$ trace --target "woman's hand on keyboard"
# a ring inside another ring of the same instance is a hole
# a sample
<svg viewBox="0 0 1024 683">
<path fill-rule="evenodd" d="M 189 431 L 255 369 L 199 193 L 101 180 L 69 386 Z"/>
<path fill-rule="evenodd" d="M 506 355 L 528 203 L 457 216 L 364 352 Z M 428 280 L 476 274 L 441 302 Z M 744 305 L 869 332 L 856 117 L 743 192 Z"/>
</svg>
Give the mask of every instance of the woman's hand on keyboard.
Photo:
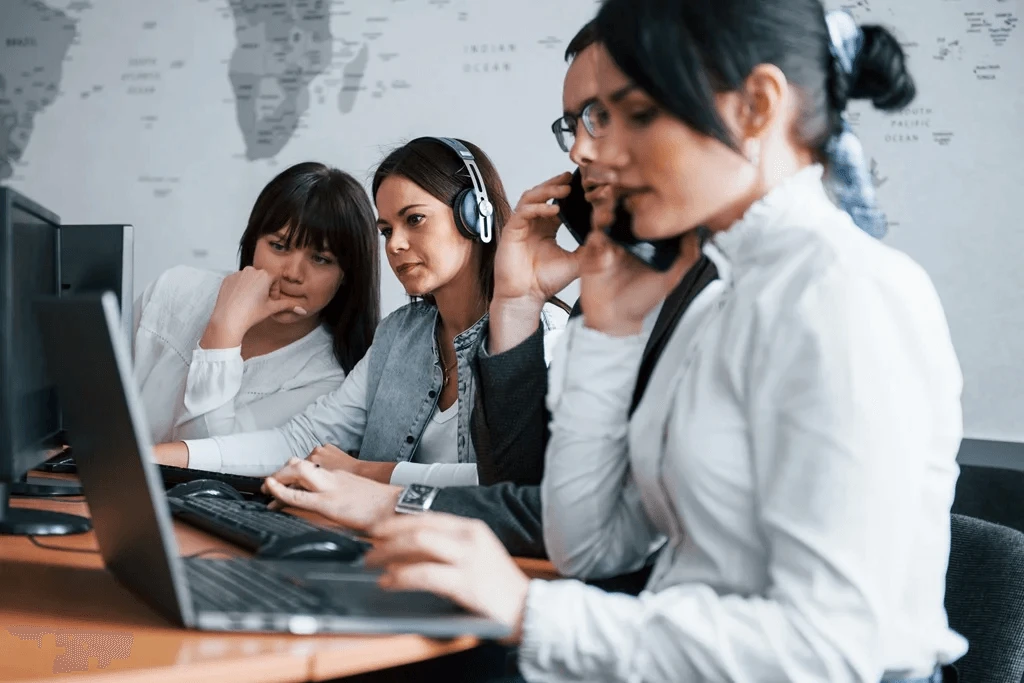
<svg viewBox="0 0 1024 683">
<path fill-rule="evenodd" d="M 262 490 L 276 499 L 269 504 L 272 509 L 291 507 L 312 511 L 348 528 L 363 531 L 393 514 L 403 488 L 373 481 L 342 469 L 329 470 L 311 461 L 292 458 L 285 467 L 266 479 Z"/>
<path fill-rule="evenodd" d="M 333 445 L 327 444 L 315 448 L 306 459 L 322 468 L 333 471 L 344 471 L 385 484 L 390 483 L 391 476 L 397 464 L 396 462 L 383 462 L 363 461 L 351 456 Z"/>
<path fill-rule="evenodd" d="M 384 569 L 379 584 L 386 589 L 401 591 L 427 591 L 446 597 L 472 611 L 507 624 L 513 632 L 506 642 L 515 643 L 519 641 L 530 580 L 517 565 L 496 536 L 484 522 L 436 512 L 414 515 L 397 515 L 374 526 L 369 530 L 375 546 L 364 555 L 365 565 Z"/>
</svg>

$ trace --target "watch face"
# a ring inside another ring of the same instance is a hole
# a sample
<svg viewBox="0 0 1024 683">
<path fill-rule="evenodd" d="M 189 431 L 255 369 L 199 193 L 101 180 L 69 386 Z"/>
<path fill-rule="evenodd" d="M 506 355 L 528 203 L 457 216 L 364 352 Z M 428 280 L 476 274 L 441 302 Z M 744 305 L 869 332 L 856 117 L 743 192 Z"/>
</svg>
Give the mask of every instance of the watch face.
<svg viewBox="0 0 1024 683">
<path fill-rule="evenodd" d="M 419 484 L 410 484 L 406 489 L 402 497 L 402 503 L 421 507 L 426 503 L 434 487 L 427 486 Z"/>
</svg>

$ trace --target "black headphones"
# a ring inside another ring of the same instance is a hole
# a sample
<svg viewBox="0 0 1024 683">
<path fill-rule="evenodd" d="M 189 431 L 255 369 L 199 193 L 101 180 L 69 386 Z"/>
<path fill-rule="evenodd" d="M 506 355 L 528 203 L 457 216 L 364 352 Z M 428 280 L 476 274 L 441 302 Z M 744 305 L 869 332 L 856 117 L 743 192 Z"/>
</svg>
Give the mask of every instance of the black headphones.
<svg viewBox="0 0 1024 683">
<path fill-rule="evenodd" d="M 484 181 L 473 154 L 464 144 L 452 138 L 442 137 L 428 137 L 447 146 L 459 155 L 470 178 L 471 187 L 458 192 L 452 204 L 456 225 L 460 233 L 470 239 L 477 239 L 488 244 L 493 238 L 493 218 L 494 208 L 488 197 Z"/>
</svg>

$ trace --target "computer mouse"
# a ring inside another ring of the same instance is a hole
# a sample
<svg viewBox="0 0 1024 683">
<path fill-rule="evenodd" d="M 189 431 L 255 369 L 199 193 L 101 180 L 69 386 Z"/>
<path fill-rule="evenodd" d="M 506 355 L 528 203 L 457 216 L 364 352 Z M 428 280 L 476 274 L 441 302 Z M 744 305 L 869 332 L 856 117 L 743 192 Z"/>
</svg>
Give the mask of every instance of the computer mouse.
<svg viewBox="0 0 1024 683">
<path fill-rule="evenodd" d="M 301 560 L 323 560 L 339 562 L 355 562 L 370 548 L 370 544 L 332 531 L 324 530 L 322 531 L 310 532 L 290 537 L 277 537 L 266 543 L 257 551 L 256 556 L 264 559 Z"/>
<path fill-rule="evenodd" d="M 229 484 L 213 479 L 197 479 L 192 481 L 179 484 L 167 491 L 167 496 L 177 498 L 210 497 L 234 500 L 243 500 L 244 496 Z"/>
</svg>

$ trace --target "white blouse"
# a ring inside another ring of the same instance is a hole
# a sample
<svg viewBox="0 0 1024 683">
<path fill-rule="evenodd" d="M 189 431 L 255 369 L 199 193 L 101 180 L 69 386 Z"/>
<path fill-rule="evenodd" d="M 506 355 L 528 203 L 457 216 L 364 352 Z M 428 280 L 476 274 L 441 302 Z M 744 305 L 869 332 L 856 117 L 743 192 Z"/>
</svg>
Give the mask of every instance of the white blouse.
<svg viewBox="0 0 1024 683">
<path fill-rule="evenodd" d="M 412 461 L 398 463 L 390 479 L 390 484 L 403 486 L 414 483 L 424 483 L 438 487 L 455 486 L 474 486 L 479 483 L 476 463 L 457 463 L 458 399 L 450 407 L 443 411 L 436 406 L 424 429 Z"/>
<path fill-rule="evenodd" d="M 958 470 L 955 459 L 962 433 L 960 397 L 962 378 L 940 301 L 926 273 L 910 259 L 862 232 L 825 196 L 819 166 L 808 167 L 778 187 L 706 248 L 721 277 L 698 296 L 675 330 L 631 421 L 627 414 L 644 338 L 613 338 L 571 322 L 565 333 L 566 354 L 555 357 L 549 401 L 553 420 L 542 490 L 545 541 L 552 560 L 562 574 L 584 578 L 608 576 L 639 568 L 655 547 L 663 546 L 646 589 L 638 598 L 607 594 L 576 581 L 530 582 L 519 667 L 530 681 L 878 681 L 884 677 L 929 675 L 936 664 L 954 661 L 966 651 L 966 640 L 949 628 L 943 602 L 950 538 L 949 514 Z"/>
<path fill-rule="evenodd" d="M 203 350 L 198 346 L 215 304 L 224 275 L 181 265 L 165 272 L 145 290 L 135 303 L 134 374 L 145 406 L 152 437 L 155 443 L 267 429 L 282 425 L 316 399 L 339 386 L 346 375 L 333 355 L 331 334 L 321 326 L 299 340 L 273 352 L 243 361 L 240 348 Z"/>
</svg>

